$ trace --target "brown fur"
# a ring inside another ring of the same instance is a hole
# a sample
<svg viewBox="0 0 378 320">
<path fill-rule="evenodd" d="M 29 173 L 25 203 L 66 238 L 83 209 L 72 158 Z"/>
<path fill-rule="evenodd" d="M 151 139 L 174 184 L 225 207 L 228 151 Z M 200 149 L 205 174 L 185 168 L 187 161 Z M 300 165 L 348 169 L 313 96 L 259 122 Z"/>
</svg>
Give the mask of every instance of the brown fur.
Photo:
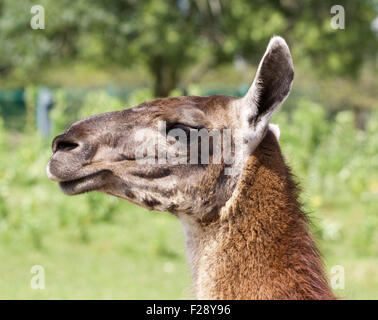
<svg viewBox="0 0 378 320">
<path fill-rule="evenodd" d="M 221 210 L 221 218 L 209 224 L 201 224 L 191 236 L 188 245 L 191 256 L 194 286 L 198 298 L 203 299 L 335 299 L 328 285 L 316 247 L 308 230 L 308 221 L 297 200 L 298 191 L 288 168 L 285 164 L 278 143 L 270 131 L 255 152 L 248 160 L 244 168 L 240 183 L 230 205 Z"/>
</svg>

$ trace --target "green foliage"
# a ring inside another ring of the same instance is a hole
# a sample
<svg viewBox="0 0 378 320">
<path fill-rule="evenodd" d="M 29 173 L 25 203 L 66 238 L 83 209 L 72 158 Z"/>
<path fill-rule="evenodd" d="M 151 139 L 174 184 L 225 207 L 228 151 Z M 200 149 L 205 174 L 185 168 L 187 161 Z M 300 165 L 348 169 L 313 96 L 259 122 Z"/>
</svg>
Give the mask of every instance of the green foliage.
<svg viewBox="0 0 378 320">
<path fill-rule="evenodd" d="M 65 92 L 63 90 L 59 89 L 60 90 L 56 90 L 54 97 L 54 107 L 51 111 L 50 114 L 50 118 L 52 121 L 54 125 L 54 135 L 57 135 L 63 131 L 65 131 L 67 125 L 69 120 L 67 116 L 69 114 L 68 110 L 68 106 L 67 99 Z"/>
<path fill-rule="evenodd" d="M 35 130 L 36 116 L 36 105 L 35 107 L 37 96 L 37 88 L 32 86 L 30 86 L 25 89 L 24 93 L 24 97 L 26 108 L 26 121 L 25 130 L 29 132 Z"/>
<path fill-rule="evenodd" d="M 293 47 L 294 59 L 308 64 L 315 71 L 324 76 L 335 75 L 356 75 L 366 61 L 375 61 L 378 44 L 375 31 L 370 27 L 377 14 L 377 8 L 372 1 L 360 0 L 337 2 L 345 8 L 345 30 L 333 30 L 330 25 L 333 0 L 321 1 L 312 0 L 300 1 L 263 1 L 235 0 L 231 1 L 159 0 L 88 1 L 42 0 L 37 3 L 45 7 L 46 25 L 45 30 L 31 30 L 30 25 L 30 9 L 35 3 L 30 0 L 15 1 L 1 0 L 0 5 L 0 40 L 3 44 L 0 49 L 0 71 L 4 75 L 12 74 L 27 81 L 38 80 L 38 72 L 53 64 L 56 69 L 58 64 L 69 65 L 72 61 L 90 63 L 103 67 L 113 65 L 130 67 L 136 64 L 144 66 L 152 76 L 154 83 L 154 95 L 165 96 L 178 85 L 188 66 L 200 61 L 209 66 L 233 61 L 237 56 L 257 63 L 272 35 L 279 34 L 285 37 Z"/>
<path fill-rule="evenodd" d="M 313 158 L 312 157 L 313 152 L 318 148 L 320 144 L 325 138 L 329 132 L 330 126 L 325 117 L 326 116 L 324 108 L 314 102 L 302 99 L 297 102 L 297 108 L 292 114 L 282 111 L 278 114 L 278 121 L 284 133 L 282 137 L 282 144 L 286 146 L 288 154 L 293 156 L 293 160 L 297 162 L 297 168 L 302 173 L 307 173 L 308 168 Z M 301 152 L 298 154 L 297 152 L 300 146 Z"/>
<path fill-rule="evenodd" d="M 87 94 L 84 101 L 82 108 L 80 107 L 79 118 L 85 118 L 91 115 L 96 114 L 113 111 L 120 110 L 124 108 L 122 105 L 121 101 L 117 98 L 110 96 L 104 91 L 96 91 Z"/>
</svg>

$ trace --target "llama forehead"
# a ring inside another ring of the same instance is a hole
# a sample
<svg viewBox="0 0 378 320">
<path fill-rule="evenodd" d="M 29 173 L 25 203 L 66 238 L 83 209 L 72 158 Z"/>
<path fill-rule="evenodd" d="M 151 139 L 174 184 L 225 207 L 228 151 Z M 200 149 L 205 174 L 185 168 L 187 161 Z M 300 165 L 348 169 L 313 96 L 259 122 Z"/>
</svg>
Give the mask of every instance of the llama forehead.
<svg viewBox="0 0 378 320">
<path fill-rule="evenodd" d="M 136 117 L 140 117 L 141 121 L 145 117 L 151 120 L 156 119 L 165 120 L 172 123 L 184 120 L 193 125 L 203 125 L 204 127 L 213 125 L 218 127 L 227 125 L 229 121 L 229 114 L 232 110 L 228 109 L 231 102 L 237 98 L 220 95 L 215 95 L 204 97 L 194 96 L 188 96 L 157 99 L 145 102 L 137 106 L 130 109 Z"/>
</svg>

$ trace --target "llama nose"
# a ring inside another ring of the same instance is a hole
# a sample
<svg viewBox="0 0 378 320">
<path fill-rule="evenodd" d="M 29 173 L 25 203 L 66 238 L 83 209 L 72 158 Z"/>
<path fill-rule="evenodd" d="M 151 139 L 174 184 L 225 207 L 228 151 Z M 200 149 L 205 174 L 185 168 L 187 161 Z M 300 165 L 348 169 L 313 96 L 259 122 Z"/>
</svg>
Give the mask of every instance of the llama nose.
<svg viewBox="0 0 378 320">
<path fill-rule="evenodd" d="M 79 145 L 78 141 L 75 140 L 75 139 L 68 137 L 64 134 L 57 136 L 54 140 L 52 144 L 52 149 L 53 153 L 57 152 L 58 151 L 70 151 L 76 149 Z"/>
</svg>

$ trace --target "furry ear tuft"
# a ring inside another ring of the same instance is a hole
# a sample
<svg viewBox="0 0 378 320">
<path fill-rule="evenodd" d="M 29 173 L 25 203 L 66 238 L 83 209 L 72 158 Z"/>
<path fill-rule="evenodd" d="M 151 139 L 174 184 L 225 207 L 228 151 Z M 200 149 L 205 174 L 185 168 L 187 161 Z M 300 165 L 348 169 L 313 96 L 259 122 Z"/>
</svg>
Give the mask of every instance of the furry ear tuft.
<svg viewBox="0 0 378 320">
<path fill-rule="evenodd" d="M 277 140 L 278 141 L 280 137 L 280 130 L 279 125 L 275 124 L 269 124 L 269 130 L 272 131 L 275 136 Z"/>
<path fill-rule="evenodd" d="M 294 76 L 294 69 L 290 51 L 284 39 L 280 37 L 276 36 L 271 39 L 264 55 L 260 63 L 254 80 L 245 97 L 246 103 L 256 108 L 254 115 L 260 117 L 267 113 L 271 113 L 282 104 L 290 92 Z"/>
<path fill-rule="evenodd" d="M 273 113 L 286 99 L 291 89 L 294 76 L 294 71 L 292 59 L 289 49 L 284 39 L 278 36 L 274 36 L 270 41 L 263 57 L 259 65 L 256 75 L 252 84 L 245 96 L 241 99 L 240 110 L 244 139 L 248 146 L 247 150 L 250 154 L 254 149 L 262 140 L 267 130 L 270 119 Z"/>
</svg>

